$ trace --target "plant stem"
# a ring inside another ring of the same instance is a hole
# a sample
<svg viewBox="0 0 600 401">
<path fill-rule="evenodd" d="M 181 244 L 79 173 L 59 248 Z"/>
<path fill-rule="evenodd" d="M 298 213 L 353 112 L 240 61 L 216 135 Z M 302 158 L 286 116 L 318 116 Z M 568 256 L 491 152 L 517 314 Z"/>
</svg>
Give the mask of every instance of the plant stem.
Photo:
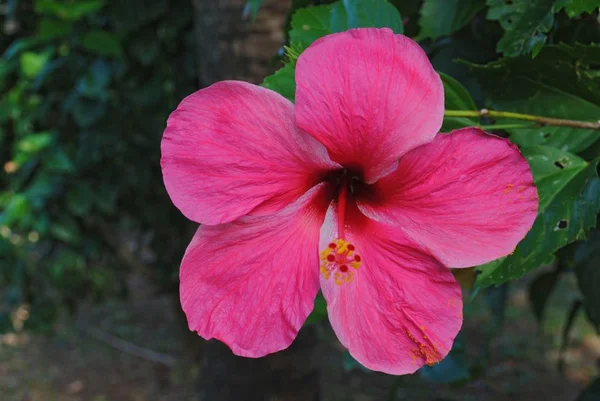
<svg viewBox="0 0 600 401">
<path fill-rule="evenodd" d="M 479 110 L 445 110 L 444 115 L 447 117 L 481 117 L 506 118 L 520 120 L 531 121 L 540 126 L 559 126 L 584 129 L 600 130 L 600 120 L 595 122 L 571 120 L 546 117 L 532 115 L 520 113 L 499 111 L 484 109 Z"/>
<path fill-rule="evenodd" d="M 484 125 L 480 125 L 477 127 L 483 130 L 493 130 L 516 129 L 533 128 L 541 126 L 539 124 L 531 123 L 528 123 L 524 124 L 502 124 Z"/>
</svg>

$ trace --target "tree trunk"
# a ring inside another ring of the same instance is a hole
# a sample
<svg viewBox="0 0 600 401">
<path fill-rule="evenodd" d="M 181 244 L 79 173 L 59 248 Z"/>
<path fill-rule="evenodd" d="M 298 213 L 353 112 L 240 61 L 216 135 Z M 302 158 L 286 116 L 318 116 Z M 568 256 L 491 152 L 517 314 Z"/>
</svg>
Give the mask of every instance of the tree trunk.
<svg viewBox="0 0 600 401">
<path fill-rule="evenodd" d="M 260 83 L 265 76 L 273 72 L 272 60 L 283 44 L 285 36 L 283 30 L 290 7 L 290 1 L 280 0 L 268 0 L 264 1 L 255 20 L 249 12 L 245 13 L 246 0 L 194 0 L 196 17 L 195 21 L 198 52 L 198 62 L 200 83 L 207 86 L 215 82 L 228 79 L 236 79 L 256 83 Z"/>
<path fill-rule="evenodd" d="M 265 0 L 254 22 L 250 14 L 244 16 L 245 0 L 195 0 L 195 19 L 198 48 L 198 63 L 200 83 L 205 86 L 221 80 L 236 79 L 259 84 L 265 76 L 274 71 L 272 60 L 284 42 L 283 29 L 290 6 L 289 1 L 275 0 Z M 226 346 L 216 341 L 211 341 L 202 345 L 200 352 L 202 370 L 200 382 L 200 401 L 319 401 L 319 385 L 318 356 L 316 351 L 317 339 L 314 328 L 308 327 L 302 330 L 299 336 L 289 349 L 260 359 L 248 359 L 234 356 Z"/>
</svg>

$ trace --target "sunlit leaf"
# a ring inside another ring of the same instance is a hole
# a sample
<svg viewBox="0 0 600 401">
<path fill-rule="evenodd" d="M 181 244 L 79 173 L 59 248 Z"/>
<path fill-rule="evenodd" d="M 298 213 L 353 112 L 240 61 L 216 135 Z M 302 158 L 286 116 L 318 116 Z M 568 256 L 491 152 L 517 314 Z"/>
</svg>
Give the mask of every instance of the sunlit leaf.
<svg viewBox="0 0 600 401">
<path fill-rule="evenodd" d="M 25 52 L 21 54 L 20 61 L 21 70 L 24 75 L 29 78 L 33 78 L 39 74 L 49 60 L 51 56 L 51 52 L 34 53 L 36 52 Z"/>
</svg>

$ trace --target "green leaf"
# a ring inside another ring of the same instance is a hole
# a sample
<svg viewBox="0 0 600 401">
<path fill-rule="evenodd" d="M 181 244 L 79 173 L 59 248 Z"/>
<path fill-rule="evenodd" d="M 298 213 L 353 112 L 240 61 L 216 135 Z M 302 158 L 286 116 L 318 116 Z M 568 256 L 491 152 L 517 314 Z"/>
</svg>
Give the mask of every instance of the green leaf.
<svg viewBox="0 0 600 401">
<path fill-rule="evenodd" d="M 35 5 L 35 10 L 37 13 L 54 15 L 62 19 L 73 20 L 78 20 L 85 16 L 96 12 L 103 8 L 106 3 L 105 0 L 84 0 L 70 1 L 48 0 L 36 0 Z"/>
<path fill-rule="evenodd" d="M 52 143 L 54 135 L 50 132 L 44 132 L 42 133 L 31 134 L 26 136 L 17 142 L 16 149 L 21 152 L 30 153 L 36 153 L 42 150 L 47 147 Z"/>
<path fill-rule="evenodd" d="M 57 147 L 52 149 L 51 153 L 44 159 L 43 163 L 45 167 L 54 172 L 63 173 L 68 173 L 73 172 L 76 170 L 74 165 L 66 153 L 62 148 Z"/>
<path fill-rule="evenodd" d="M 547 39 L 546 34 L 552 27 L 555 13 L 559 11 L 565 0 L 516 0 L 512 1 L 500 0 L 485 0 L 488 7 L 487 19 L 499 22 L 505 32 L 497 46 L 497 51 L 508 57 L 514 57 L 523 54 L 531 54 L 535 56 Z"/>
<path fill-rule="evenodd" d="M 595 45 L 586 46 L 580 45 L 571 46 L 563 44 L 554 46 L 546 46 L 535 59 L 524 56 L 512 59 L 505 58 L 485 65 L 469 64 L 473 73 L 491 101 L 491 106 L 495 109 L 511 111 L 550 117 L 588 121 L 597 120 L 600 115 L 600 82 L 595 75 L 595 66 L 600 65 L 600 47 Z M 537 128 L 506 129 L 512 141 L 522 146 L 543 145 L 552 146 L 571 152 L 578 153 L 590 146 L 600 137 L 598 131 L 564 127 L 535 127 Z M 502 123 L 517 123 L 521 121 L 503 119 Z"/>
<path fill-rule="evenodd" d="M 588 163 L 574 155 L 549 147 L 539 146 L 521 149 L 530 164 L 538 190 L 540 199 L 539 212 L 531 230 L 516 248 L 513 254 L 479 267 L 480 273 L 477 278 L 476 287 L 483 287 L 500 284 L 518 278 L 543 264 L 550 264 L 554 259 L 554 254 L 557 250 L 574 241 L 586 238 L 587 232 L 596 225 L 596 216 L 600 209 L 600 180 L 597 169 L 600 158 Z"/>
<path fill-rule="evenodd" d="M 277 71 L 273 74 L 265 78 L 262 84 L 262 86 L 277 92 L 291 101 L 294 102 L 295 96 L 295 70 L 294 66 L 290 64 L 286 64 L 285 66 Z"/>
<path fill-rule="evenodd" d="M 578 285 L 583 297 L 583 305 L 590 320 L 595 326 L 597 331 L 600 333 L 600 293 L 598 290 L 600 287 L 600 231 L 595 230 L 586 241 L 576 243 L 565 249 L 565 252 L 560 253 L 561 261 L 565 263 L 574 270 L 577 277 Z"/>
<path fill-rule="evenodd" d="M 443 73 L 438 72 L 442 80 L 444 87 L 445 105 L 445 109 L 456 110 L 477 110 L 476 106 L 472 98 L 466 89 L 455 79 Z M 477 126 L 478 122 L 476 118 L 458 117 L 445 117 L 441 132 L 448 132 L 455 129 L 471 126 Z"/>
<path fill-rule="evenodd" d="M 11 197 L 6 206 L 0 215 L 0 225 L 10 226 L 20 221 L 31 212 L 31 205 L 29 201 L 25 195 L 21 194 L 16 194 Z"/>
<path fill-rule="evenodd" d="M 51 57 L 51 53 L 49 52 L 35 53 L 37 52 L 24 52 L 20 57 L 20 64 L 22 73 L 28 78 L 33 78 L 37 76 L 42 70 Z"/>
<path fill-rule="evenodd" d="M 530 283 L 528 295 L 535 316 L 540 323 L 543 322 L 545 309 L 548 301 L 557 283 L 560 276 L 560 271 L 556 269 L 548 272 L 544 272 L 538 276 Z"/>
<path fill-rule="evenodd" d="M 387 27 L 391 29 L 396 33 L 403 33 L 403 26 L 402 19 L 398 10 L 390 3 L 386 0 L 346 0 L 337 3 L 333 13 L 334 25 L 338 30 L 347 23 L 347 29 L 363 27 L 374 27 L 378 28 Z"/>
<path fill-rule="evenodd" d="M 592 12 L 600 7 L 600 2 L 597 0 L 570 0 L 565 6 L 565 10 L 567 14 L 571 19 L 583 13 L 591 14 Z"/>
<path fill-rule="evenodd" d="M 118 37 L 114 34 L 107 32 L 98 30 L 94 31 L 90 31 L 83 36 L 82 45 L 86 50 L 99 55 L 109 57 L 121 57 L 123 51 Z"/>
<path fill-rule="evenodd" d="M 314 306 L 313 310 L 304 323 L 308 325 L 317 323 L 323 320 L 327 317 L 327 305 L 325 299 L 320 292 L 315 299 Z"/>
<path fill-rule="evenodd" d="M 425 0 L 420 11 L 419 25 L 420 29 L 418 39 L 424 39 L 429 38 L 434 39 L 454 33 L 469 23 L 477 12 L 484 8 L 485 4 L 484 0 L 447 0 L 443 1 L 437 0 Z"/>
<path fill-rule="evenodd" d="M 43 18 L 40 22 L 38 27 L 37 38 L 43 41 L 49 41 L 67 36 L 72 32 L 73 24 L 71 21 L 59 20 L 54 18 L 48 17 L 50 18 Z"/>
<path fill-rule="evenodd" d="M 357 27 L 390 27 L 395 33 L 402 33 L 402 21 L 398 10 L 386 0 L 369 0 L 365 1 L 351 0 L 345 0 L 331 4 L 299 9 L 293 14 L 291 22 L 291 29 L 289 33 L 291 46 L 285 50 L 289 59 L 285 66 L 270 76 L 266 77 L 262 85 L 279 93 L 294 102 L 295 92 L 295 61 L 301 52 L 314 41 L 325 35 Z"/>
<path fill-rule="evenodd" d="M 319 6 L 298 9 L 293 15 L 291 21 L 291 28 L 289 36 L 292 43 L 300 43 L 307 46 L 319 38 L 334 32 L 331 27 L 332 13 L 332 5 L 323 5 Z"/>
<path fill-rule="evenodd" d="M 359 27 L 387 27 L 398 33 L 403 33 L 402 19 L 397 9 L 386 0 L 345 0 L 328 5 L 324 5 L 300 9 L 292 15 L 291 28 L 289 34 L 291 42 L 308 46 L 317 39 L 329 34 Z"/>
<path fill-rule="evenodd" d="M 64 242 L 72 244 L 78 244 L 81 240 L 81 235 L 76 220 L 66 214 L 61 216 L 59 220 L 52 222 L 50 230 L 52 235 L 57 239 Z"/>
<path fill-rule="evenodd" d="M 94 193 L 93 189 L 89 183 L 85 182 L 81 182 L 76 184 L 67 194 L 66 203 L 67 201 L 67 207 L 70 212 L 77 216 L 84 216 L 90 211 L 94 201 Z"/>
</svg>

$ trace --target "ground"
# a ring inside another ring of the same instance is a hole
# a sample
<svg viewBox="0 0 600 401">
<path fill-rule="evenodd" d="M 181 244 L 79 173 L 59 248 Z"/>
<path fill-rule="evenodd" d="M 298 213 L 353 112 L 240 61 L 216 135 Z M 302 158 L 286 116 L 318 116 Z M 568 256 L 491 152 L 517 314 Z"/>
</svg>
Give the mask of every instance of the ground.
<svg viewBox="0 0 600 401">
<path fill-rule="evenodd" d="M 58 324 L 52 336 L 21 332 L 0 336 L 0 401 L 192 401 L 196 399 L 200 371 L 182 345 L 190 338 L 179 319 L 176 300 L 142 291 L 131 301 L 83 307 L 75 321 Z M 566 355 L 565 374 L 558 373 L 556 366 L 560 333 L 571 301 L 577 296 L 571 279 L 565 280 L 552 298 L 547 320 L 542 331 L 537 325 L 527 304 L 527 278 L 511 290 L 504 329 L 492 338 L 488 360 L 484 357 L 488 333 L 481 328 L 491 327 L 490 316 L 480 296 L 470 303 L 465 323 L 468 352 L 476 379 L 463 384 L 435 384 L 414 376 L 394 377 L 363 371 L 344 358 L 326 323 L 319 329 L 326 345 L 323 355 L 323 393 L 325 401 L 379 401 L 384 400 L 439 401 L 505 401 L 514 400 L 575 401 L 580 391 L 598 372 L 596 362 L 600 356 L 600 341 L 582 316 L 578 317 Z"/>
</svg>

